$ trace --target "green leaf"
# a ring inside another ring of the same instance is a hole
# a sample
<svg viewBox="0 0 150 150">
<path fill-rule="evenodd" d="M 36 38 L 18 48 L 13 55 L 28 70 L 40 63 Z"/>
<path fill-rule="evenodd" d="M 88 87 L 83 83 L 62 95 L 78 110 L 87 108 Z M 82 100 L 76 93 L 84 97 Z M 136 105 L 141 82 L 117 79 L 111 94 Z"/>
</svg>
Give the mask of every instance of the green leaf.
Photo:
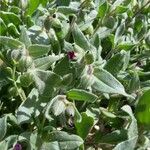
<svg viewBox="0 0 150 150">
<path fill-rule="evenodd" d="M 66 133 L 68 132 L 58 131 L 55 131 L 51 132 L 48 136 L 50 141 L 54 142 L 58 142 L 58 144 L 61 150 L 65 149 L 70 150 L 79 148 L 83 143 L 82 137 L 81 139 L 79 136 L 71 134 Z"/>
<path fill-rule="evenodd" d="M 102 114 L 108 118 L 116 118 L 117 116 L 113 113 L 104 108 L 101 107 L 100 109 Z"/>
<path fill-rule="evenodd" d="M 4 118 L 0 118 L 0 141 L 5 137 L 7 130 L 7 117 L 2 117 Z"/>
<path fill-rule="evenodd" d="M 123 6 L 119 5 L 121 6 L 117 6 L 116 8 L 116 12 L 117 14 L 121 14 L 127 12 L 127 10 L 130 8 Z"/>
<path fill-rule="evenodd" d="M 42 31 L 42 27 L 35 25 L 31 27 L 27 30 L 29 31 L 27 32 L 31 40 L 32 44 L 36 44 L 49 45 L 50 41 L 49 42 L 49 38 L 47 34 L 43 29 Z"/>
<path fill-rule="evenodd" d="M 50 46 L 38 44 L 34 44 L 28 47 L 29 55 L 35 58 L 40 57 L 46 55 L 47 55 L 50 50 Z"/>
<path fill-rule="evenodd" d="M 140 32 L 136 32 L 137 34 L 137 40 L 140 41 L 141 39 L 146 37 L 146 34 L 148 30 L 146 29 L 148 29 L 147 26 L 147 22 L 142 21 L 144 22 L 142 22 L 143 24 L 141 29 Z"/>
<path fill-rule="evenodd" d="M 124 60 L 123 71 L 125 71 L 128 67 L 130 59 L 130 51 L 128 51 L 125 56 Z"/>
<path fill-rule="evenodd" d="M 55 86 L 62 80 L 60 76 L 51 71 L 36 70 L 32 70 L 32 72 L 30 69 L 31 74 L 33 75 L 33 79 L 37 88 L 39 91 L 40 95 L 44 98 L 44 97 L 47 98 L 51 96 L 52 96 L 54 89 Z"/>
<path fill-rule="evenodd" d="M 41 3 L 43 7 L 45 7 L 48 1 L 49 0 L 41 0 L 40 3 Z"/>
<path fill-rule="evenodd" d="M 68 86 L 72 83 L 73 79 L 73 75 L 74 74 L 70 73 L 68 74 L 67 74 L 63 76 L 63 80 L 61 84 L 64 86 Z"/>
<path fill-rule="evenodd" d="M 94 73 L 93 79 L 94 77 L 95 79 L 95 81 L 93 85 L 92 86 L 95 90 L 106 93 L 113 93 L 120 94 L 125 96 L 129 96 L 125 91 L 124 87 L 123 86 L 113 75 L 106 71 L 107 70 L 95 68 Z"/>
<path fill-rule="evenodd" d="M 102 20 L 106 14 L 108 8 L 108 4 L 106 0 L 104 3 L 99 6 L 99 8 L 98 12 L 97 17 L 100 17 Z"/>
<path fill-rule="evenodd" d="M 21 19 L 17 16 L 19 15 L 14 14 L 16 13 L 8 12 L 0 11 L 0 16 L 6 25 L 9 25 L 7 24 L 12 23 L 17 26 L 21 24 Z"/>
<path fill-rule="evenodd" d="M 143 94 L 139 100 L 139 101 L 136 108 L 136 117 L 139 123 L 146 125 L 150 125 L 150 116 L 149 118 L 150 114 L 150 90 L 147 91 Z"/>
<path fill-rule="evenodd" d="M 15 135 L 10 135 L 9 137 L 5 138 L 6 139 L 0 142 L 0 149 L 4 150 L 8 150 L 15 142 L 16 144 L 17 138 L 19 136 Z"/>
<path fill-rule="evenodd" d="M 20 37 L 20 41 L 25 44 L 26 48 L 27 48 L 32 44 L 30 39 L 27 33 L 27 31 L 25 27 L 23 26 L 21 26 L 21 32 Z"/>
<path fill-rule="evenodd" d="M 44 142 L 42 145 L 41 149 L 46 150 L 51 150 L 49 149 L 56 150 L 61 150 L 58 142 L 56 141 L 52 142 Z"/>
<path fill-rule="evenodd" d="M 63 0 L 59 1 L 61 0 L 56 0 L 57 5 L 62 6 L 68 6 L 71 0 Z"/>
<path fill-rule="evenodd" d="M 125 24 L 123 23 L 121 23 L 117 29 L 115 33 L 115 40 L 114 38 L 115 43 L 118 43 L 121 37 L 124 32 L 125 28 Z"/>
<path fill-rule="evenodd" d="M 117 49 L 122 50 L 126 50 L 127 51 L 132 50 L 135 46 L 136 44 L 131 43 L 127 42 L 129 43 L 126 42 L 124 43 L 120 43 L 117 45 Z"/>
<path fill-rule="evenodd" d="M 117 145 L 114 149 L 113 147 L 113 150 L 125 150 L 123 149 L 129 150 L 133 150 L 135 147 L 137 141 L 137 137 L 134 137 L 130 139 L 122 142 L 118 144 Z"/>
<path fill-rule="evenodd" d="M 127 146 L 129 150 L 134 149 L 135 149 L 138 138 L 138 133 L 137 122 L 133 114 L 131 107 L 127 105 L 126 105 L 121 108 L 121 109 L 129 115 L 131 119 L 128 123 L 127 125 L 128 135 L 128 140 L 126 140 L 116 145 L 116 146 L 113 150 L 127 149 Z"/>
<path fill-rule="evenodd" d="M 97 31 L 96 35 L 97 33 L 100 39 L 102 39 L 108 37 L 111 33 L 112 31 L 113 30 L 105 27 L 100 27 Z"/>
<path fill-rule="evenodd" d="M 81 122 L 82 118 L 81 114 L 80 113 L 76 107 L 77 106 L 73 105 L 74 106 L 75 114 L 75 122 Z"/>
<path fill-rule="evenodd" d="M 39 5 L 40 3 L 40 1 L 38 0 L 34 1 L 36 0 L 29 0 L 28 6 L 25 14 L 30 16 L 31 15 L 32 15 Z"/>
<path fill-rule="evenodd" d="M 72 31 L 73 39 L 74 37 L 74 42 L 79 46 L 86 51 L 86 50 L 90 50 L 90 43 L 89 42 L 81 31 L 77 25 L 76 23 L 73 27 Z"/>
<path fill-rule="evenodd" d="M 123 68 L 125 62 L 125 58 L 126 52 L 124 51 L 121 52 L 115 55 L 110 59 L 109 59 L 104 67 L 104 69 L 105 69 L 113 75 L 116 76 L 118 73 L 119 75 L 119 73 Z"/>
<path fill-rule="evenodd" d="M 114 26 L 116 22 L 116 20 L 111 16 L 107 17 L 106 19 L 106 16 L 103 22 L 104 25 L 108 28 L 112 29 Z"/>
<path fill-rule="evenodd" d="M 131 120 L 128 124 L 129 124 L 128 129 L 128 138 L 130 139 L 134 137 L 138 137 L 138 129 L 137 122 L 136 118 L 135 118 L 131 108 L 129 105 L 126 105 L 121 108 L 124 112 L 125 112 L 130 116 Z"/>
<path fill-rule="evenodd" d="M 95 105 L 94 104 L 90 105 L 87 109 L 86 107 L 86 112 L 87 116 L 89 116 L 93 118 L 94 120 L 94 125 L 99 121 L 99 117 L 101 113 L 100 109 L 98 109 L 100 108 Z"/>
<path fill-rule="evenodd" d="M 40 102 L 38 90 L 34 88 L 29 94 L 26 100 L 27 101 L 22 102 L 17 111 L 17 120 L 19 124 L 28 123 L 32 121 L 33 121 L 33 117 L 35 117 L 39 116 L 40 113 L 42 109 L 40 105 L 41 101 Z"/>
<path fill-rule="evenodd" d="M 90 131 L 94 124 L 94 120 L 90 115 L 89 117 L 86 113 L 82 113 L 81 115 L 82 117 L 82 121 L 80 123 L 76 123 L 75 125 L 77 130 L 78 135 L 84 139 L 87 137 Z"/>
<path fill-rule="evenodd" d="M 137 71 L 133 71 L 135 72 L 131 72 L 131 80 L 129 84 L 129 91 L 130 93 L 135 92 L 140 89 L 140 81 Z"/>
<path fill-rule="evenodd" d="M 42 142 L 42 141 L 38 133 L 36 132 L 38 131 L 34 131 L 32 132 L 24 132 L 17 137 L 18 143 L 21 143 L 21 144 L 23 148 L 23 144 L 22 143 L 26 143 L 26 147 L 32 149 L 33 150 L 34 149 L 35 150 L 39 148 L 40 146 L 41 148 Z"/>
<path fill-rule="evenodd" d="M 74 68 L 71 68 L 70 62 L 67 56 L 66 56 L 63 58 L 55 65 L 54 72 L 59 75 L 63 76 L 69 73 L 70 73 L 74 72 Z"/>
<path fill-rule="evenodd" d="M 118 0 L 114 1 L 113 5 L 111 5 L 111 11 L 113 11 L 125 1 L 126 0 Z"/>
<path fill-rule="evenodd" d="M 4 36 L 0 36 L 0 41 L 4 41 L 0 44 L 5 45 L 13 49 L 14 48 L 24 47 L 24 44 L 17 40 L 9 37 Z"/>
<path fill-rule="evenodd" d="M 73 8 L 65 6 L 59 6 L 58 8 L 58 12 L 65 14 L 63 15 L 68 15 L 77 13 L 78 11 L 78 9 Z"/>
<path fill-rule="evenodd" d="M 144 24 L 144 16 L 143 15 L 139 15 L 135 17 L 135 21 L 133 29 L 136 31 L 134 32 L 138 32 L 136 33 L 140 32 Z"/>
<path fill-rule="evenodd" d="M 19 14 L 21 10 L 22 9 L 16 6 L 11 6 L 9 11 L 14 13 L 18 15 L 19 15 Z"/>
<path fill-rule="evenodd" d="M 45 70 L 51 67 L 52 64 L 60 59 L 61 59 L 62 56 L 54 55 L 50 55 L 45 57 L 39 58 L 34 60 L 35 67 L 42 70 Z"/>
<path fill-rule="evenodd" d="M 18 30 L 14 24 L 10 23 L 9 23 L 7 27 L 9 28 L 7 28 L 9 33 L 9 34 L 13 36 L 14 37 L 18 37 L 20 34 Z"/>
<path fill-rule="evenodd" d="M 128 136 L 127 135 L 127 130 L 123 129 L 121 130 L 116 130 L 101 137 L 98 142 L 103 143 L 109 143 L 113 144 L 122 142 L 123 141 L 127 140 Z"/>
<path fill-rule="evenodd" d="M 67 98 L 73 100 L 82 101 L 91 102 L 95 102 L 98 98 L 96 95 L 90 92 L 84 91 L 86 90 L 77 89 L 73 89 L 67 92 Z"/>
<path fill-rule="evenodd" d="M 3 20 L 0 18 L 0 35 L 4 35 L 6 32 L 7 28 Z"/>
</svg>

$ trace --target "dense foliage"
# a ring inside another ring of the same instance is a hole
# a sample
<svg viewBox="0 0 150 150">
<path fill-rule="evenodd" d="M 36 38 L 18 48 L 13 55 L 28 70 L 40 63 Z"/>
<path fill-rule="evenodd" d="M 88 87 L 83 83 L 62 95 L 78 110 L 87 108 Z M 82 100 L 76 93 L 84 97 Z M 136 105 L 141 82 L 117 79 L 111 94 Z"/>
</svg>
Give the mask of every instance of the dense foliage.
<svg viewBox="0 0 150 150">
<path fill-rule="evenodd" d="M 150 10 L 150 0 L 0 0 L 0 150 L 77 150 L 81 149 L 90 150 L 98 149 L 109 150 L 146 150 L 150 145 Z"/>
</svg>

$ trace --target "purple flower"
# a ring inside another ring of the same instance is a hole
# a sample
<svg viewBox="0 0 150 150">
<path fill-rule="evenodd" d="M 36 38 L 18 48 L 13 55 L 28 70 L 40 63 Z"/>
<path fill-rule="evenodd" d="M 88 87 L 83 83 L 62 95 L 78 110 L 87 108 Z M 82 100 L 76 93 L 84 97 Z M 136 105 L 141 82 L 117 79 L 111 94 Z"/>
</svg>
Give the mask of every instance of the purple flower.
<svg viewBox="0 0 150 150">
<path fill-rule="evenodd" d="M 21 144 L 17 143 L 17 145 L 16 143 L 13 150 L 22 150 L 22 148 Z"/>
<path fill-rule="evenodd" d="M 71 60 L 73 60 L 76 56 L 75 57 L 75 52 L 73 51 L 69 51 L 67 54 L 68 58 Z"/>
</svg>

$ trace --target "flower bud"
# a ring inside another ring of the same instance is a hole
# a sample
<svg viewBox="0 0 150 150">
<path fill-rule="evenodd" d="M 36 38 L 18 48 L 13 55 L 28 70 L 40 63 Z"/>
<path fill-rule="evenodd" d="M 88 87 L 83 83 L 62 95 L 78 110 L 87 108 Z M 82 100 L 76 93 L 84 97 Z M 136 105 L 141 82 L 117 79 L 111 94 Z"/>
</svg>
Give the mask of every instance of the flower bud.
<svg viewBox="0 0 150 150">
<path fill-rule="evenodd" d="M 92 53 L 88 51 L 85 55 L 85 60 L 86 64 L 92 64 L 94 62 L 94 58 Z"/>
<path fill-rule="evenodd" d="M 16 143 L 13 149 L 14 150 L 22 150 L 22 148 L 21 144 L 17 143 L 17 145 Z"/>
<path fill-rule="evenodd" d="M 72 105 L 68 105 L 65 111 L 66 115 L 68 115 L 70 117 L 74 117 L 75 113 L 74 107 Z"/>
<path fill-rule="evenodd" d="M 28 4 L 28 0 L 20 0 L 20 7 L 24 10 L 27 8 L 29 3 Z"/>
<path fill-rule="evenodd" d="M 14 97 L 18 96 L 18 92 L 16 87 L 9 87 L 8 92 L 10 95 L 10 96 Z"/>
<path fill-rule="evenodd" d="M 20 76 L 20 82 L 21 86 L 26 87 L 30 86 L 32 84 L 33 80 L 32 79 L 32 75 L 31 74 L 26 72 L 25 74 L 24 72 L 24 74 Z"/>
<path fill-rule="evenodd" d="M 31 57 L 29 56 L 23 56 L 20 60 L 18 64 L 18 66 L 17 66 L 20 71 L 24 71 L 32 67 L 33 63 L 33 61 Z"/>
</svg>

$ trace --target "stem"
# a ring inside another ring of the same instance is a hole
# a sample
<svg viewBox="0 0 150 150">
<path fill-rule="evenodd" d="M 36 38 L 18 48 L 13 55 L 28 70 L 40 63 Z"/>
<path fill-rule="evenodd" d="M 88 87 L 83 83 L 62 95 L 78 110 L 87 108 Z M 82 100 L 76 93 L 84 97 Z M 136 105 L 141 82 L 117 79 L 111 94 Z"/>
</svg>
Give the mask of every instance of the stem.
<svg viewBox="0 0 150 150">
<path fill-rule="evenodd" d="M 97 31 L 101 25 L 102 21 L 103 20 L 99 20 L 97 26 L 96 26 L 94 31 L 93 34 L 94 35 Z"/>
<path fill-rule="evenodd" d="M 110 56 L 111 58 L 111 56 L 115 50 L 116 49 L 111 49 L 106 56 L 105 59 L 106 61 Z"/>
<path fill-rule="evenodd" d="M 21 100 L 24 101 L 26 100 L 26 97 L 24 91 L 22 89 L 20 90 L 17 85 L 16 82 L 15 74 L 16 72 L 16 64 L 14 64 L 13 68 L 13 72 L 12 76 L 13 82 L 14 85 L 17 90 L 18 95 L 19 95 Z"/>
<path fill-rule="evenodd" d="M 75 23 L 76 19 L 74 16 L 71 22 L 70 27 L 70 28 L 66 36 L 65 37 L 66 41 L 68 41 L 70 37 L 70 35 L 72 31 L 72 29 Z"/>
<path fill-rule="evenodd" d="M 80 110 L 84 110 L 83 109 L 85 106 L 87 102 L 85 101 L 80 108 Z"/>
<path fill-rule="evenodd" d="M 142 11 L 146 6 L 150 4 L 150 0 L 146 3 L 146 4 L 141 7 L 133 16 L 132 18 L 133 18 L 137 15 L 142 12 Z"/>
<path fill-rule="evenodd" d="M 41 131 L 43 131 L 43 130 L 46 119 L 45 115 L 43 113 L 43 119 L 41 125 L 40 129 L 41 127 Z"/>
<path fill-rule="evenodd" d="M 44 125 L 46 121 L 47 118 L 45 116 L 46 109 L 45 108 L 42 112 L 43 116 L 43 118 L 42 122 L 40 126 L 40 132 L 42 132 L 44 127 Z"/>
</svg>

